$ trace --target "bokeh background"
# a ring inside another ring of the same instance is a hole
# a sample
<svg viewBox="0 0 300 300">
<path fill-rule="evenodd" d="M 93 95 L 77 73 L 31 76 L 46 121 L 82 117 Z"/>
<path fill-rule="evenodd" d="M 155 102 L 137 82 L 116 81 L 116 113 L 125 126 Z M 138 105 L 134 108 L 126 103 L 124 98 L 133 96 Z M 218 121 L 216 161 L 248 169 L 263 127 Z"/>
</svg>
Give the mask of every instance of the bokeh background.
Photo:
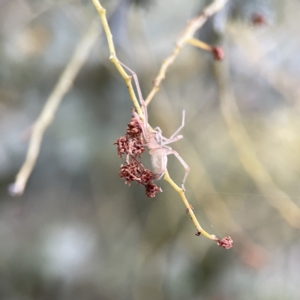
<svg viewBox="0 0 300 300">
<path fill-rule="evenodd" d="M 222 45 L 226 54 L 224 62 L 215 62 L 211 53 L 187 45 L 169 69 L 160 89 L 149 107 L 150 125 L 161 127 L 165 136 L 170 136 L 181 123 L 182 110 L 186 109 L 186 125 L 182 132 L 184 139 L 172 145 L 191 167 L 186 186 L 186 193 L 202 226 L 217 237 L 230 236 L 235 240 L 233 249 L 224 250 L 208 239 L 195 236 L 195 229 L 178 194 L 163 179 L 157 183 L 164 190 L 153 199 L 147 199 L 141 186 L 127 187 L 118 175 L 123 160 L 118 157 L 114 142 L 125 133 L 126 125 L 130 119 L 132 104 L 123 80 L 109 60 L 109 53 L 98 15 L 91 1 L 17 0 L 0 0 L 0 270 L 0 299 L 36 300 L 185 299 L 237 300 L 252 299 L 285 300 L 300 299 L 299 179 L 300 171 L 300 128 L 299 91 L 300 81 L 299 34 L 300 2 L 296 0 L 282 1 L 233 0 L 197 33 L 197 37 L 213 45 Z M 198 14 L 207 3 L 201 0 L 127 1 L 108 0 L 100 2 L 106 8 L 119 59 L 137 72 L 144 97 L 149 93 L 162 61 L 170 54 L 180 33 L 192 17 Z M 24 160 L 30 136 L 30 130 L 78 44 L 94 20 L 98 25 L 99 36 L 71 89 L 64 98 L 44 137 L 37 162 L 24 194 L 20 197 L 10 197 L 8 190 Z M 168 170 L 173 179 L 180 184 L 184 170 L 175 158 L 169 157 Z M 149 157 L 145 156 L 144 163 L 149 165 Z"/>
</svg>

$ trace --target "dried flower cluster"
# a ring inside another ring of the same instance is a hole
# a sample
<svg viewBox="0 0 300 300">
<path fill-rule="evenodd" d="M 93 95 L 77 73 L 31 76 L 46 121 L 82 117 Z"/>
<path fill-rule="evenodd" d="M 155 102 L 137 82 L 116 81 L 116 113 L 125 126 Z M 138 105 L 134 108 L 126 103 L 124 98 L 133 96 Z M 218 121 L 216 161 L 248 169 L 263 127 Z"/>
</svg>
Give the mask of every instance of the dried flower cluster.
<svg viewBox="0 0 300 300">
<path fill-rule="evenodd" d="M 231 237 L 227 236 L 229 237 L 225 237 L 221 239 L 222 240 L 217 239 L 217 245 L 221 247 L 226 249 L 230 249 L 232 247 L 233 239 L 232 241 Z"/>
<path fill-rule="evenodd" d="M 268 25 L 268 22 L 266 18 L 263 14 L 259 13 L 253 13 L 251 19 L 253 25 L 258 26 Z"/>
<path fill-rule="evenodd" d="M 152 182 L 156 177 L 150 170 L 146 169 L 143 165 L 138 159 L 142 154 L 145 150 L 143 137 L 141 128 L 138 121 L 133 117 L 129 123 L 128 123 L 125 136 L 119 138 L 115 143 L 117 146 L 118 155 L 123 158 L 123 155 L 126 155 L 126 164 L 121 164 L 119 176 L 125 179 L 125 183 L 129 186 L 134 180 L 145 187 L 147 197 L 151 198 L 155 197 L 156 193 L 161 192 L 161 189 Z"/>
<path fill-rule="evenodd" d="M 221 47 L 217 46 L 216 47 L 212 47 L 211 51 L 215 60 L 219 61 L 224 59 L 225 55 L 224 51 Z"/>
</svg>

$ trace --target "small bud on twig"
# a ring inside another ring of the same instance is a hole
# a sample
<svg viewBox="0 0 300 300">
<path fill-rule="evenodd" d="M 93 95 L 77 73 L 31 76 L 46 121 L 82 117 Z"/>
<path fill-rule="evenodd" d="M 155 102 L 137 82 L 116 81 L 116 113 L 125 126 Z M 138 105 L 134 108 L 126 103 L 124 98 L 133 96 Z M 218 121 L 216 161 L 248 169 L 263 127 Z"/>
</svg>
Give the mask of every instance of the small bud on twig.
<svg viewBox="0 0 300 300">
<path fill-rule="evenodd" d="M 231 237 L 227 236 L 229 237 L 225 237 L 220 240 L 219 239 L 215 240 L 217 241 L 217 245 L 221 247 L 226 249 L 230 249 L 232 247 L 233 239 L 232 241 Z"/>
<path fill-rule="evenodd" d="M 261 26 L 268 25 L 267 19 L 266 18 L 263 14 L 259 13 L 253 13 L 251 19 L 252 24 L 256 26 Z"/>
<path fill-rule="evenodd" d="M 217 47 L 212 47 L 212 50 L 211 50 L 214 57 L 214 59 L 219 61 L 224 59 L 225 55 L 224 50 L 219 46 L 215 46 Z"/>
</svg>

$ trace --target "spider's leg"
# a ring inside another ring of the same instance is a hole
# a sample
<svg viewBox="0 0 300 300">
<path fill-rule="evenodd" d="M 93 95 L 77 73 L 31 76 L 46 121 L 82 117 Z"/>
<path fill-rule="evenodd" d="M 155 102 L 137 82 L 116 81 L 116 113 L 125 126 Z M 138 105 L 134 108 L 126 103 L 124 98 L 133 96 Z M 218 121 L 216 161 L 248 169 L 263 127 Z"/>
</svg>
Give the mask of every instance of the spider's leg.
<svg viewBox="0 0 300 300">
<path fill-rule="evenodd" d="M 167 138 L 162 135 L 161 130 L 159 127 L 157 127 L 154 129 L 157 134 L 157 138 L 158 142 L 161 147 L 166 145 L 177 141 L 183 138 L 183 136 L 182 135 L 178 135 L 173 137 L 173 135 L 171 138 Z"/>
<path fill-rule="evenodd" d="M 183 138 L 183 136 L 181 135 L 177 135 L 177 136 L 169 138 L 170 139 L 164 138 L 163 138 L 164 140 L 162 144 L 164 146 L 171 143 L 175 142 Z"/>
<path fill-rule="evenodd" d="M 163 145 L 163 149 L 172 150 L 174 150 L 169 146 Z"/>
<path fill-rule="evenodd" d="M 161 131 L 160 127 L 156 127 L 152 130 L 162 133 L 162 129 Z"/>
<path fill-rule="evenodd" d="M 168 139 L 166 138 L 162 135 L 162 129 L 161 131 L 160 127 L 156 127 L 153 129 L 156 134 L 156 138 L 157 142 L 160 146 L 161 148 L 164 144 L 164 141 Z"/>
<path fill-rule="evenodd" d="M 145 102 L 143 99 L 139 83 L 138 78 L 135 72 L 132 70 L 127 66 L 120 61 L 118 62 L 126 69 L 130 72 L 134 80 L 138 94 L 140 103 L 141 104 L 144 116 L 144 125 L 146 129 L 148 126 L 148 118 L 147 105 L 146 107 Z"/>
<path fill-rule="evenodd" d="M 184 184 L 187 178 L 188 174 L 190 170 L 189 166 L 187 164 L 182 158 L 176 151 L 172 149 L 173 150 L 166 150 L 166 154 L 168 155 L 172 154 L 176 156 L 176 158 L 180 161 L 183 166 L 185 170 L 185 174 L 183 178 L 182 183 L 181 185 L 183 190 L 185 191 L 185 189 Z"/>
<path fill-rule="evenodd" d="M 171 139 L 176 136 L 183 127 L 184 127 L 185 123 L 185 110 L 183 110 L 182 117 L 182 123 L 180 127 L 175 131 L 175 134 L 174 132 L 170 138 Z"/>
</svg>

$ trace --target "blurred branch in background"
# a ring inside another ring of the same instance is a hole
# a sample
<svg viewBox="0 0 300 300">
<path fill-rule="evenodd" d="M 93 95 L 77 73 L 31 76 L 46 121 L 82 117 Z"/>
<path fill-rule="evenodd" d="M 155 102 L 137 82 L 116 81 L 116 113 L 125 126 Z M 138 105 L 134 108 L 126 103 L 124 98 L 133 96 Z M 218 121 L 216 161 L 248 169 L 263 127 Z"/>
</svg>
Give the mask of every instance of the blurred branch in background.
<svg viewBox="0 0 300 300">
<path fill-rule="evenodd" d="M 28 149 L 25 161 L 16 177 L 16 181 L 10 187 L 10 193 L 15 196 L 18 196 L 23 194 L 27 182 L 36 162 L 39 152 L 44 132 L 51 123 L 60 104 L 63 98 L 72 86 L 75 79 L 86 60 L 91 50 L 99 35 L 99 26 L 97 22 L 93 21 L 84 36 L 79 42 L 71 59 L 61 75 L 54 89 L 46 102 L 41 114 L 31 128 L 31 135 Z"/>
<path fill-rule="evenodd" d="M 259 190 L 264 194 L 271 205 L 275 207 L 288 224 L 296 228 L 300 228 L 300 209 L 274 182 L 271 176 L 267 170 L 257 157 L 252 141 L 243 125 L 242 118 L 239 112 L 230 80 L 229 69 L 228 63 L 223 62 L 218 64 L 214 64 L 215 75 L 219 90 L 218 89 L 219 94 L 221 111 L 228 128 L 228 132 L 231 138 L 243 166 L 256 184 Z"/>
<path fill-rule="evenodd" d="M 281 43 L 277 42 L 272 46 L 275 47 L 267 51 L 264 51 L 257 38 L 251 30 L 243 24 L 239 24 L 234 26 L 228 24 L 227 28 L 227 32 L 236 44 L 242 51 L 248 61 L 256 71 L 266 78 L 266 79 L 272 86 L 276 90 L 283 95 L 285 100 L 289 102 L 299 109 L 300 107 L 300 93 L 299 88 L 300 80 L 293 77 L 283 70 L 279 68 L 275 64 L 269 57 L 269 53 L 276 49 L 284 47 L 285 41 Z"/>
</svg>

